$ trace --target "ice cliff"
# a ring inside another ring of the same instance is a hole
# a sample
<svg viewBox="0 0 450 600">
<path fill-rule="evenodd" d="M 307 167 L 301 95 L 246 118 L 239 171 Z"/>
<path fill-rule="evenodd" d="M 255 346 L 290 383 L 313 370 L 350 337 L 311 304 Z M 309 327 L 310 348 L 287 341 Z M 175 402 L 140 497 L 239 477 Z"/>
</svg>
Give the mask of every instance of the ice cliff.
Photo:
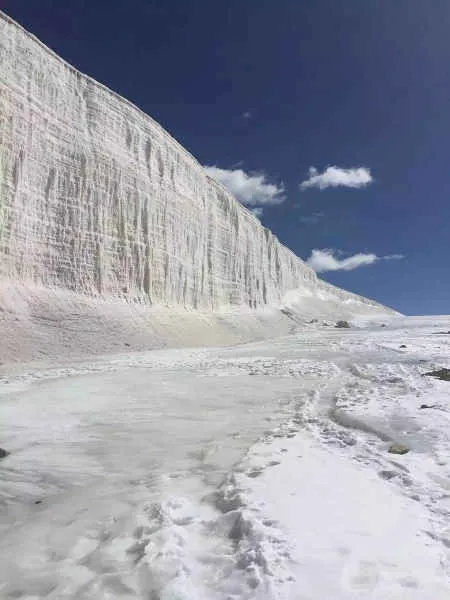
<svg viewBox="0 0 450 600">
<path fill-rule="evenodd" d="M 201 165 L 158 124 L 132 104 L 97 82 L 77 71 L 0 11 L 0 281 L 55 290 L 69 290 L 78 295 L 97 298 L 120 298 L 143 304 L 189 307 L 204 310 L 214 310 L 229 306 L 259 307 L 265 305 L 279 305 L 285 293 L 293 289 L 308 290 L 312 293 L 330 293 L 344 301 L 349 299 L 369 305 L 375 304 L 322 283 L 312 271 L 221 186 L 207 177 Z"/>
</svg>

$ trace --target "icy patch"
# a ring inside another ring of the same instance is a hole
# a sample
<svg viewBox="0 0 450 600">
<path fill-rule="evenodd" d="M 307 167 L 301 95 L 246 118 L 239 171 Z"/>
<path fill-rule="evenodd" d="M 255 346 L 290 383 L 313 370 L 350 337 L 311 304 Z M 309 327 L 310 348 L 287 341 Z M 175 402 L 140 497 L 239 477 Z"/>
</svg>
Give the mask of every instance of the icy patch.
<svg viewBox="0 0 450 600">
<path fill-rule="evenodd" d="M 381 329 L 378 325 L 343 332 L 312 328 L 296 335 L 237 347 L 124 354 L 39 369 L 39 365 L 10 369 L 0 391 L 0 441 L 10 454 L 2 460 L 0 527 L 0 596 L 6 600 L 77 598 L 84 600 L 131 598 L 202 600 L 315 600 L 320 597 L 341 600 L 444 600 L 449 562 L 448 383 L 421 375 L 447 363 L 447 337 L 432 333 L 445 327 L 443 318 L 434 323 L 404 319 Z M 409 445 L 410 451 L 402 457 L 387 453 L 394 442 Z M 407 349 L 395 350 L 399 337 Z"/>
</svg>

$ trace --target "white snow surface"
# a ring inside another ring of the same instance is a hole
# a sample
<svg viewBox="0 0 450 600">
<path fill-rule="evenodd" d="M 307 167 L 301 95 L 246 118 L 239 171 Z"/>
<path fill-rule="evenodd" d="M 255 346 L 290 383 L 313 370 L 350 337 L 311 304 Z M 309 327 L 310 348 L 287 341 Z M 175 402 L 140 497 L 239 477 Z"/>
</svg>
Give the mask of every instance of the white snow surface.
<svg viewBox="0 0 450 600">
<path fill-rule="evenodd" d="M 71 362 L 20 364 L 0 367 L 0 446 L 12 453 L 0 462 L 0 598 L 7 600 L 141 598 L 147 600 L 239 599 L 290 600 L 447 600 L 450 582 L 450 428 L 449 383 L 423 374 L 435 368 L 450 367 L 450 317 L 396 318 L 387 323 L 361 323 L 348 330 L 333 329 L 316 323 L 274 340 L 222 348 L 179 349 L 110 355 Z M 392 442 L 407 444 L 410 453 L 400 456 L 387 452 Z"/>
<path fill-rule="evenodd" d="M 85 316 L 84 329 L 90 329 L 92 320 L 109 317 L 109 328 L 117 322 L 123 330 L 143 329 L 156 315 L 143 316 L 133 305 L 197 309 L 197 328 L 202 329 L 203 313 L 234 307 L 252 308 L 281 305 L 284 294 L 292 290 L 307 291 L 312 297 L 325 296 L 345 312 L 347 302 L 366 312 L 388 310 L 380 305 L 322 282 L 308 266 L 281 243 L 252 213 L 236 201 L 229 192 L 207 176 L 201 165 L 157 123 L 120 96 L 73 68 L 0 11 L 0 334 L 3 322 L 13 323 L 14 333 L 26 328 L 37 340 L 36 327 L 73 320 Z M 167 340 L 172 346 L 177 333 L 182 338 L 180 327 L 167 332 Z M 92 351 L 91 342 L 77 345 L 81 352 Z M 23 351 L 22 356 L 38 358 L 37 351 Z M 267 335 L 261 330 L 249 340 Z M 13 349 L 9 346 L 6 355 L 13 356 Z"/>
</svg>

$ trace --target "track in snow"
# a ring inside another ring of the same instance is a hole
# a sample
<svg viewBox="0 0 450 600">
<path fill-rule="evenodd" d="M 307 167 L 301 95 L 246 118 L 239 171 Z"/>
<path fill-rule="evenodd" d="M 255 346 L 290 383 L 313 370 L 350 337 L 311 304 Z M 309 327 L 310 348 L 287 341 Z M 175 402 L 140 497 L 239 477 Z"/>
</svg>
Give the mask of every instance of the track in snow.
<svg viewBox="0 0 450 600">
<path fill-rule="evenodd" d="M 3 376 L 0 400 L 0 440 L 12 454 L 1 463 L 0 500 L 0 597 L 5 598 L 149 598 L 296 598 L 288 538 L 274 528 L 254 528 L 239 481 L 257 482 L 260 474 L 283 458 L 255 466 L 245 454 L 258 439 L 269 448 L 272 439 L 295 441 L 296 436 L 307 436 L 349 460 L 387 472 L 386 456 L 380 447 L 379 433 L 392 438 L 411 425 L 412 415 L 396 416 L 379 398 L 391 394 L 390 403 L 418 390 L 415 375 L 421 360 L 443 360 L 446 350 L 445 339 L 424 351 L 423 340 L 437 328 L 427 320 L 429 332 L 418 331 L 416 347 L 410 321 L 399 320 L 398 329 L 341 332 L 310 329 L 297 336 L 233 348 L 165 351 L 117 356 L 79 364 L 25 369 Z M 439 500 L 439 457 L 449 440 L 429 413 L 427 428 L 410 436 L 420 453 L 407 479 L 396 466 L 390 469 L 402 493 L 420 495 L 434 528 L 429 533 L 442 540 L 442 512 L 446 507 Z M 437 465 L 429 480 L 423 476 L 423 466 Z M 412 345 L 408 352 L 399 352 L 398 345 L 407 338 Z M 343 414 L 354 420 L 341 426 Z M 253 512 L 255 519 L 263 509 L 258 505 Z"/>
</svg>

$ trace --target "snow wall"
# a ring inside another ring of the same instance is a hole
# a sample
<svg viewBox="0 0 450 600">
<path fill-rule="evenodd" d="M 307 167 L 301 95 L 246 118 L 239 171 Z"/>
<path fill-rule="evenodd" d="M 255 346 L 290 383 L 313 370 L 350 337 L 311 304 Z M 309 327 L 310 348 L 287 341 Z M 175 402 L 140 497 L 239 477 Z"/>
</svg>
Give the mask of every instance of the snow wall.
<svg viewBox="0 0 450 600">
<path fill-rule="evenodd" d="M 382 309 L 374 303 L 321 282 L 310 268 L 287 248 L 223 187 L 209 178 L 200 164 L 158 124 L 132 104 L 92 79 L 78 72 L 7 16 L 0 11 L 0 289 L 9 289 L 14 282 L 20 289 L 62 290 L 93 299 L 121 299 L 127 303 L 190 308 L 202 311 L 215 311 L 230 307 L 279 306 L 286 292 L 296 289 L 331 293 L 334 298 Z"/>
</svg>

